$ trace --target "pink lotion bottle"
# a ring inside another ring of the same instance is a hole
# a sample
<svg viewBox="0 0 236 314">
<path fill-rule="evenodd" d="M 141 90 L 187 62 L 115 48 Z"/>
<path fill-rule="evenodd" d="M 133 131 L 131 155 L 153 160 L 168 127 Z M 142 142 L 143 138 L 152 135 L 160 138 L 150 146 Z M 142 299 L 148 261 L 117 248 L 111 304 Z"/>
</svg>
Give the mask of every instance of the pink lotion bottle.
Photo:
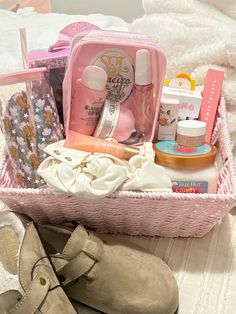
<svg viewBox="0 0 236 314">
<path fill-rule="evenodd" d="M 143 135 L 148 135 L 151 133 L 155 111 L 153 100 L 153 92 L 151 60 L 151 55 L 149 50 L 145 49 L 141 49 L 136 52 L 135 82 L 134 91 L 133 89 L 134 94 L 133 103 L 133 109 L 135 117 L 135 128 L 138 133 L 143 133 Z"/>
<path fill-rule="evenodd" d="M 84 70 L 81 79 L 77 79 L 74 94 L 72 99 L 71 108 L 69 129 L 86 135 L 92 135 L 96 127 L 104 104 L 107 93 L 105 88 L 107 80 L 107 73 L 101 68 L 97 66 L 87 66 Z"/>
</svg>

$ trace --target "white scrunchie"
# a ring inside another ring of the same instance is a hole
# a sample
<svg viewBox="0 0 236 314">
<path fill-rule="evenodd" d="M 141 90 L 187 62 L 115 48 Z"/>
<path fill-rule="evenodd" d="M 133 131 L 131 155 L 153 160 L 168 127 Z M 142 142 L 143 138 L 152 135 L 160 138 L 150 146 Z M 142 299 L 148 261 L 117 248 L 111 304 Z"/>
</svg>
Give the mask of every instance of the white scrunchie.
<svg viewBox="0 0 236 314">
<path fill-rule="evenodd" d="M 64 140 L 45 147 L 45 151 L 51 156 L 42 162 L 38 170 L 38 174 L 42 177 L 50 188 L 56 193 L 64 192 L 73 194 L 79 197 L 90 198 L 104 197 L 109 195 L 118 189 L 126 190 L 149 191 L 171 191 L 172 184 L 163 167 L 156 165 L 153 161 L 155 156 L 151 143 L 145 143 L 139 155 L 133 157 L 128 161 L 119 159 L 110 155 L 102 154 L 93 154 L 77 150 L 63 148 Z"/>
</svg>

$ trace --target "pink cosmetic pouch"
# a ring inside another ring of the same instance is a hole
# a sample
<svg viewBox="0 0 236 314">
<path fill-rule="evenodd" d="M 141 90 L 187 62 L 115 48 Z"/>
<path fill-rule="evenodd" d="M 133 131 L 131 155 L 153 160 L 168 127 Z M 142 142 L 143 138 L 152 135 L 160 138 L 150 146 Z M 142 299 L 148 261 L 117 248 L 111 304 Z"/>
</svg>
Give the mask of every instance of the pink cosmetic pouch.
<svg viewBox="0 0 236 314">
<path fill-rule="evenodd" d="M 133 97 L 133 91 L 135 83 L 135 58 L 137 50 L 147 49 L 150 53 L 152 73 L 153 97 L 153 104 L 152 113 L 148 120 L 148 126 L 147 131 L 139 142 L 133 143 L 138 145 L 147 141 L 153 141 L 156 134 L 156 128 L 158 117 L 160 104 L 160 100 L 166 68 L 166 58 L 164 54 L 154 42 L 147 35 L 127 33 L 123 32 L 94 30 L 83 36 L 76 36 L 72 42 L 70 55 L 68 59 L 67 68 L 63 84 L 63 105 L 64 121 L 66 133 L 69 130 L 70 120 L 71 107 L 72 101 L 76 86 L 76 82 L 81 76 L 85 68 L 90 65 L 100 66 L 106 71 L 108 78 L 106 87 L 107 91 L 107 99 L 112 102 L 119 102 L 121 106 L 129 108 L 135 112 L 135 107 L 138 103 Z M 139 116 L 134 118 L 139 121 Z"/>
<path fill-rule="evenodd" d="M 48 48 L 47 49 L 35 50 L 30 51 L 28 55 L 30 68 L 46 67 L 47 71 L 46 75 L 52 87 L 57 106 L 58 111 L 61 123 L 63 123 L 62 94 L 62 83 L 64 78 L 67 59 L 70 53 L 70 48 L 72 40 L 76 36 L 81 38 L 90 31 L 99 29 L 97 26 L 87 22 L 76 22 L 68 25 L 60 31 L 57 42 Z"/>
</svg>

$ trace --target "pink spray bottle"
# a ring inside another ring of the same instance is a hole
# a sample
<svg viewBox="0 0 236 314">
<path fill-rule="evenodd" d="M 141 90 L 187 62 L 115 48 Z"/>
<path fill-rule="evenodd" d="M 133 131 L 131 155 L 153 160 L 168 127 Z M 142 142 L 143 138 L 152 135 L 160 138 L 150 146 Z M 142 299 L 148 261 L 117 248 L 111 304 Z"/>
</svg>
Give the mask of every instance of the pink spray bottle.
<svg viewBox="0 0 236 314">
<path fill-rule="evenodd" d="M 135 128 L 138 133 L 142 133 L 144 136 L 149 134 L 151 131 L 155 114 L 152 78 L 152 72 L 151 55 L 149 50 L 145 49 L 141 49 L 136 52 L 136 57 L 135 80 L 135 84 L 133 92 L 134 93 L 133 104 L 133 110 L 135 117 Z"/>
<path fill-rule="evenodd" d="M 87 66 L 84 70 L 81 79 L 77 79 L 74 94 L 72 99 L 69 129 L 86 135 L 92 135 L 97 125 L 105 100 L 107 93 L 105 88 L 107 80 L 107 73 L 101 68 L 97 66 Z"/>
</svg>

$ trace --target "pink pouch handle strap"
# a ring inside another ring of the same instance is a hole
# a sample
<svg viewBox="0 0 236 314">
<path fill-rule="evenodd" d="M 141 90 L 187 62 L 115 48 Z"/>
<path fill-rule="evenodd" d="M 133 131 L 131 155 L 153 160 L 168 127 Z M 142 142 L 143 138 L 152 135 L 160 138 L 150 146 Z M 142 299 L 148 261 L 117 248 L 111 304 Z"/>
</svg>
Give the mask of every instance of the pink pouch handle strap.
<svg viewBox="0 0 236 314">
<path fill-rule="evenodd" d="M 86 33 L 92 30 L 100 30 L 100 28 L 93 24 L 87 22 L 81 21 L 83 22 L 76 22 L 68 25 L 59 32 L 59 36 L 57 42 L 49 47 L 48 51 L 51 52 L 70 47 L 70 45 L 72 41 L 75 36 L 81 33 Z"/>
</svg>

